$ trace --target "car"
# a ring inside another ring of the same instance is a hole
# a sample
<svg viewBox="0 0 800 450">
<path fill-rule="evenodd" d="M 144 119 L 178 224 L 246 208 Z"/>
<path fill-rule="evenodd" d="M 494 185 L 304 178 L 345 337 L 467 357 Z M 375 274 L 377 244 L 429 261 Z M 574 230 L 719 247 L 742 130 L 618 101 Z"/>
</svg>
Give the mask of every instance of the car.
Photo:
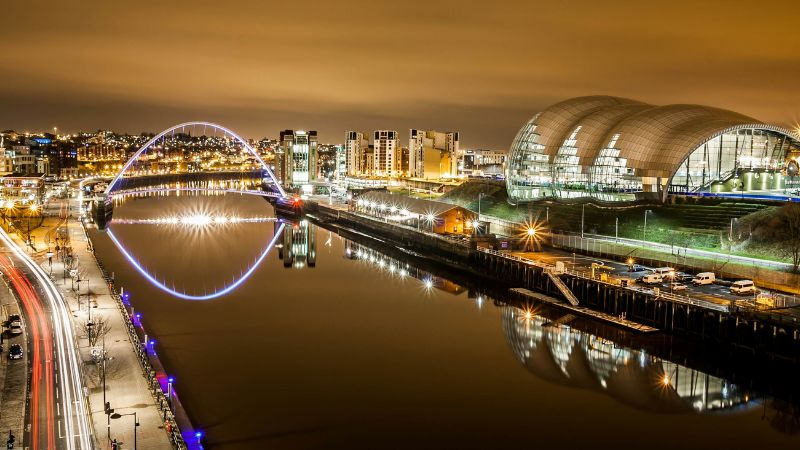
<svg viewBox="0 0 800 450">
<path fill-rule="evenodd" d="M 633 264 L 630 269 L 631 272 L 639 272 L 648 270 L 646 267 L 638 264 Z"/>
<path fill-rule="evenodd" d="M 694 277 L 690 274 L 683 272 L 676 272 L 674 276 L 674 280 L 677 281 L 683 282 L 685 281 L 689 281 L 693 280 Z"/>
<path fill-rule="evenodd" d="M 21 345 L 19 344 L 13 344 L 9 349 L 8 358 L 11 359 L 21 359 L 23 356 L 23 350 Z"/>
<path fill-rule="evenodd" d="M 730 293 L 738 295 L 745 295 L 754 294 L 758 292 L 752 280 L 740 280 L 732 283 L 730 287 Z"/>
<path fill-rule="evenodd" d="M 20 321 L 21 319 L 21 317 L 17 314 L 11 314 L 10 316 L 9 314 L 7 321 L 10 323 L 16 321 Z"/>
<path fill-rule="evenodd" d="M 20 321 L 15 321 L 17 322 L 14 322 L 10 325 L 9 330 L 10 334 L 14 335 L 18 335 L 23 333 L 22 327 Z"/>
<path fill-rule="evenodd" d="M 684 291 L 688 288 L 687 287 L 685 284 L 681 283 L 672 283 L 671 288 L 672 291 Z"/>
</svg>

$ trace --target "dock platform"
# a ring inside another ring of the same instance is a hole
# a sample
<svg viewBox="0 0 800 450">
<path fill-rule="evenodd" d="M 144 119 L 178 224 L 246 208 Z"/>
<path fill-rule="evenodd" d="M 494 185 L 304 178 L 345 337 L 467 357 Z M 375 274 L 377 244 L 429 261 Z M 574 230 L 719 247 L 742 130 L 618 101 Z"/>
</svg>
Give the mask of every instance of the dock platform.
<svg viewBox="0 0 800 450">
<path fill-rule="evenodd" d="M 567 310 L 576 314 L 604 322 L 639 333 L 652 333 L 660 331 L 656 328 L 641 324 L 632 321 L 580 306 L 576 306 L 562 302 L 548 295 L 542 294 L 523 288 L 512 288 L 510 291 L 520 296 L 531 300 L 545 303 Z"/>
</svg>

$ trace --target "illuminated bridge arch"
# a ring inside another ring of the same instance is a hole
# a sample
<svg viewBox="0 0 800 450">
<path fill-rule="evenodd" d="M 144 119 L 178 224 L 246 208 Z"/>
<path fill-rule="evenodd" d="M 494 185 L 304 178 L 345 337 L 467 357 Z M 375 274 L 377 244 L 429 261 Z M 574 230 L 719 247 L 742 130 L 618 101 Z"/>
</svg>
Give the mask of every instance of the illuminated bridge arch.
<svg viewBox="0 0 800 450">
<path fill-rule="evenodd" d="M 140 155 L 151 147 L 155 143 L 165 136 L 178 130 L 182 131 L 188 128 L 199 126 L 204 127 L 204 131 L 209 128 L 216 131 L 220 131 L 229 136 L 238 142 L 257 159 L 276 187 L 281 196 L 285 197 L 287 195 L 271 170 L 256 151 L 241 137 L 228 128 L 211 122 L 194 121 L 179 124 L 169 128 L 156 135 L 143 145 L 126 163 L 119 172 L 109 184 L 105 192 L 106 195 L 110 194 L 118 182 L 134 162 L 138 159 Z"/>
<path fill-rule="evenodd" d="M 210 300 L 226 295 L 234 290 L 247 280 L 260 265 L 275 245 L 278 240 L 282 235 L 286 225 L 285 223 L 280 223 L 279 227 L 275 230 L 275 234 L 262 252 L 255 260 L 253 264 L 236 279 L 229 284 L 220 289 L 201 295 L 193 295 L 178 291 L 173 287 L 168 286 L 147 271 L 128 251 L 109 228 L 108 235 L 114 244 L 131 264 L 135 267 L 137 271 L 156 287 L 165 292 L 173 296 L 186 300 L 193 300 L 197 301 Z"/>
</svg>

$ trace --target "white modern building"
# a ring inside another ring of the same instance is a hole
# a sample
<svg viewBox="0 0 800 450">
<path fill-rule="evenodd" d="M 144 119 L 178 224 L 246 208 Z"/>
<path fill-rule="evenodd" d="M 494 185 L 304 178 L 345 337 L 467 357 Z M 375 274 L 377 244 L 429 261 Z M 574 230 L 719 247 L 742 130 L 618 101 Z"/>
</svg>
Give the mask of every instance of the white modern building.
<svg viewBox="0 0 800 450">
<path fill-rule="evenodd" d="M 459 132 L 438 132 L 434 130 L 428 131 L 411 128 L 409 138 L 409 176 L 417 178 L 434 179 L 456 177 L 458 168 L 459 142 Z"/>
<path fill-rule="evenodd" d="M 524 124 L 511 145 L 506 177 L 509 198 L 515 202 L 527 202 L 547 198 L 568 198 L 593 197 L 610 203 L 652 199 L 666 201 L 668 195 L 707 196 L 717 197 L 754 195 L 765 196 L 781 195 L 799 188 L 800 136 L 795 132 L 734 112 L 708 106 L 685 104 L 656 106 L 629 99 L 609 96 L 589 96 L 569 99 L 548 107 Z"/>
<path fill-rule="evenodd" d="M 297 186 L 314 181 L 317 177 L 317 131 L 285 130 L 280 132 L 280 147 L 276 154 L 277 164 L 277 176 L 283 186 Z"/>
<path fill-rule="evenodd" d="M 374 135 L 373 147 L 374 147 L 372 175 L 380 177 L 390 177 L 402 175 L 399 165 L 400 163 L 400 152 L 401 150 L 397 131 L 391 130 L 375 130 Z"/>
<path fill-rule="evenodd" d="M 367 134 L 355 131 L 346 131 L 345 136 L 344 150 L 346 161 L 346 174 L 349 176 L 360 176 L 365 172 L 366 154 L 369 146 L 368 141 Z"/>
</svg>

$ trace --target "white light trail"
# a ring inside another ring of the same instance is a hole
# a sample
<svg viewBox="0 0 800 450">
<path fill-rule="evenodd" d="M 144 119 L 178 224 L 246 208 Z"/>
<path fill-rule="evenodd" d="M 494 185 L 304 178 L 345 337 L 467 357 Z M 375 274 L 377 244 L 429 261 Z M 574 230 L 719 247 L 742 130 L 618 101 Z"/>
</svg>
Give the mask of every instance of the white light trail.
<svg viewBox="0 0 800 450">
<path fill-rule="evenodd" d="M 4 230 L 0 227 L 0 239 L 11 252 L 22 261 L 36 278 L 40 287 L 44 289 L 44 299 L 49 303 L 58 354 L 59 373 L 62 378 L 62 383 L 58 383 L 58 388 L 60 393 L 62 412 L 65 422 L 66 435 L 70 437 L 66 441 L 68 450 L 79 449 L 92 449 L 92 445 L 87 404 L 83 394 L 83 383 L 81 369 L 75 343 L 75 335 L 72 322 L 62 295 L 41 267 L 16 245 Z"/>
</svg>

